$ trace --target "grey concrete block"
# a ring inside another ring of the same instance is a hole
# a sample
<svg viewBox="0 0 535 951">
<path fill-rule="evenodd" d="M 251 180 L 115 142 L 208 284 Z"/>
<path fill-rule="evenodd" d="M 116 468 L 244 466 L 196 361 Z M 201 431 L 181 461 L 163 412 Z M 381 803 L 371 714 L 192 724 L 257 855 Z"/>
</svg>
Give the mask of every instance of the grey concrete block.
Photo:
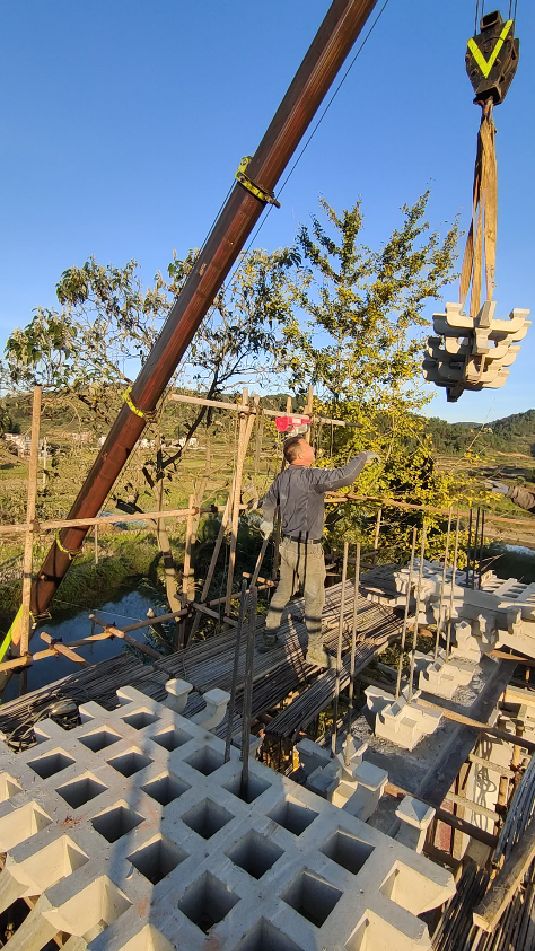
<svg viewBox="0 0 535 951">
<path fill-rule="evenodd" d="M 208 942 L 224 951 L 266 947 L 304 950 L 316 947 L 356 948 L 360 929 L 365 928 L 368 949 L 381 948 L 386 934 L 394 947 L 430 947 L 426 926 L 418 916 L 449 899 L 455 886 L 449 873 L 302 787 L 252 760 L 247 793 L 241 792 L 241 765 L 233 748 L 229 763 L 224 762 L 224 743 L 198 725 L 130 688 L 121 690 L 118 707 L 109 713 L 92 703 L 83 705 L 83 725 L 66 732 L 49 723 L 40 724 L 40 744 L 21 754 L 0 748 L 0 850 L 7 854 L 5 867 L 0 873 L 0 902 L 7 906 L 20 896 L 39 896 L 35 906 L 8 944 L 9 951 L 37 951 L 60 930 L 67 935 L 69 951 L 167 951 L 171 948 L 205 949 Z"/>
</svg>

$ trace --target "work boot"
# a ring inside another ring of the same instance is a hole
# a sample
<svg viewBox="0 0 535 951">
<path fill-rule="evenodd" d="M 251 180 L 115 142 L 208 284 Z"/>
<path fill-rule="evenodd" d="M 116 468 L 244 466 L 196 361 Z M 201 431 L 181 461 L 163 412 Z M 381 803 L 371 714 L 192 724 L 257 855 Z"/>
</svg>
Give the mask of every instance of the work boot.
<svg viewBox="0 0 535 951">
<path fill-rule="evenodd" d="M 331 664 L 331 659 L 325 649 L 322 641 L 314 642 L 309 642 L 306 658 L 307 663 L 322 668 L 330 668 Z"/>
<path fill-rule="evenodd" d="M 262 640 L 258 647 L 258 651 L 262 654 L 267 653 L 275 649 L 280 646 L 280 640 L 277 634 L 264 633 Z"/>
</svg>

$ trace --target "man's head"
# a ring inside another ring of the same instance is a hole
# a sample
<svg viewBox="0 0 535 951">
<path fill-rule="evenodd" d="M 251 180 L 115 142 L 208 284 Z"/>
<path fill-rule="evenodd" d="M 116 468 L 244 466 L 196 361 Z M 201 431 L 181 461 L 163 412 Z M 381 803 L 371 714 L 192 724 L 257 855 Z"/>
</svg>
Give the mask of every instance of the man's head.
<svg viewBox="0 0 535 951">
<path fill-rule="evenodd" d="M 304 437 L 300 436 L 296 436 L 285 440 L 283 447 L 283 454 L 286 461 L 289 465 L 310 466 L 314 464 L 315 460 L 315 451 L 313 447 L 309 445 Z"/>
</svg>

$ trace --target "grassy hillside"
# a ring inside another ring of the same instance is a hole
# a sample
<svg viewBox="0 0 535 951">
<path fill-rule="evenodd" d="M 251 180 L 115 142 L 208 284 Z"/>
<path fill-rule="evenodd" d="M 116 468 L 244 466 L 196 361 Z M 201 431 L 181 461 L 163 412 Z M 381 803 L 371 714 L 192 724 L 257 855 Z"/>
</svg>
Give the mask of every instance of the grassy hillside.
<svg viewBox="0 0 535 951">
<path fill-rule="evenodd" d="M 535 457 L 535 408 L 525 412 L 511 415 L 486 424 L 465 422 L 452 424 L 436 418 L 431 418 L 428 422 L 432 433 L 434 446 L 439 453 L 452 454 L 462 454 L 471 447 L 479 454 L 500 454 L 523 455 Z"/>
</svg>

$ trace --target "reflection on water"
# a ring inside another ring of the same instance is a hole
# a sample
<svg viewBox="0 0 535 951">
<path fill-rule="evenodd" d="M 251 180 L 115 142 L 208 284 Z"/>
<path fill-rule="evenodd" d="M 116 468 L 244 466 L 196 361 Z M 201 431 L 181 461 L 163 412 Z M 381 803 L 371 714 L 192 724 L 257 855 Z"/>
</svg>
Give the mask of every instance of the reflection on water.
<svg viewBox="0 0 535 951">
<path fill-rule="evenodd" d="M 161 605 L 156 592 L 152 594 L 150 588 L 144 586 L 142 591 L 131 591 L 114 601 L 107 602 L 94 611 L 95 615 L 105 623 L 124 628 L 138 620 L 144 619 L 150 607 L 158 611 Z M 68 619 L 57 622 L 46 621 L 37 628 L 30 642 L 31 654 L 49 646 L 39 638 L 40 631 L 45 631 L 66 644 L 87 637 L 91 632 L 88 617 L 89 611 L 85 610 Z M 82 666 L 62 656 L 57 656 L 38 661 L 26 671 L 28 691 L 34 690 L 67 675 L 82 670 Z M 87 660 L 88 664 L 93 664 L 116 656 L 123 652 L 125 646 L 123 640 L 116 639 L 95 642 L 77 649 L 77 652 Z M 19 692 L 19 675 L 11 678 L 2 698 L 4 701 L 17 697 Z M 132 632 L 130 636 L 141 642 L 145 641 L 148 629 Z M 103 629 L 98 625 L 95 632 Z"/>
</svg>

